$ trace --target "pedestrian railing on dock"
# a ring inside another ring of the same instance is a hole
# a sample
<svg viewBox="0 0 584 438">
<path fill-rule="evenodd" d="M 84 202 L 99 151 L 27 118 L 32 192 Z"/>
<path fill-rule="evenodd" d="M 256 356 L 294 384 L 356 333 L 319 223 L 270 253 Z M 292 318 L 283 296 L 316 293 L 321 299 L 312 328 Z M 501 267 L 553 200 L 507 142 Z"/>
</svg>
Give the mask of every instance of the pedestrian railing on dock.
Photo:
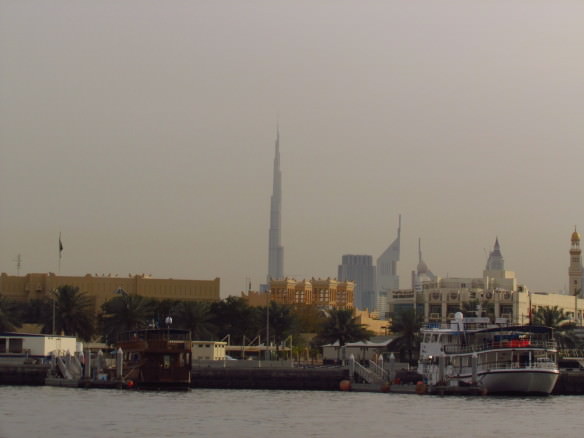
<svg viewBox="0 0 584 438">
<path fill-rule="evenodd" d="M 389 376 L 384 369 L 380 367 L 375 363 L 373 361 L 369 361 L 369 367 L 364 366 L 358 362 L 354 358 L 350 358 L 350 364 L 351 376 L 353 379 L 355 375 L 362 379 L 368 383 L 381 383 L 389 381 Z"/>
<path fill-rule="evenodd" d="M 584 350 L 580 349 L 562 349 L 558 352 L 559 358 L 563 358 L 584 359 Z"/>
</svg>

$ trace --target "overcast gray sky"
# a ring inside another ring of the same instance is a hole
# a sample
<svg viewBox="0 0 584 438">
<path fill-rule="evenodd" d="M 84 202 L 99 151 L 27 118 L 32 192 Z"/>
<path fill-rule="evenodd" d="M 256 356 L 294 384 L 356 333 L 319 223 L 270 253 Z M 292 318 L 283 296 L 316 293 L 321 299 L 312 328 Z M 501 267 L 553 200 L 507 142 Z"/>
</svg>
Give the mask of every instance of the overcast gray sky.
<svg viewBox="0 0 584 438">
<path fill-rule="evenodd" d="M 584 153 L 584 4 L 581 0 L 325 1 L 147 1 L 44 1 L 0 0 L 0 271 L 16 274 L 16 254 L 22 254 L 22 272 L 57 272 L 57 240 L 61 231 L 64 248 L 61 270 L 62 275 L 150 273 L 159 278 L 221 279 L 223 296 L 240 293 L 249 277 L 255 289 L 266 277 L 270 197 L 276 125 L 279 119 L 283 181 L 283 239 L 286 274 L 299 278 L 335 276 L 342 253 L 372 254 L 375 259 L 395 237 L 398 214 L 402 214 L 402 260 L 399 265 L 402 287 L 409 287 L 409 273 L 417 264 L 417 237 L 421 236 L 425 261 L 438 276 L 481 276 L 488 252 L 498 235 L 507 267 L 533 290 L 558 291 L 566 286 L 571 231 L 576 224 L 584 231 L 583 173 Z"/>
</svg>

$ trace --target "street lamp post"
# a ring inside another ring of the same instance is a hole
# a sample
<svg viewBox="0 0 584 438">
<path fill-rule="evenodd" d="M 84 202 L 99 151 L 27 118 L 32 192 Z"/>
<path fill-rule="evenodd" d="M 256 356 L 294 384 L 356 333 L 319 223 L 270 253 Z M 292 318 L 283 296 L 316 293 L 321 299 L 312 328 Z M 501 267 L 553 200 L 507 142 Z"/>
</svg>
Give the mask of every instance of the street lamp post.
<svg viewBox="0 0 584 438">
<path fill-rule="evenodd" d="M 52 302 L 52 334 L 55 335 L 56 325 L 55 306 L 56 308 L 56 296 L 57 290 L 55 289 L 54 293 L 53 291 Z"/>
<path fill-rule="evenodd" d="M 266 323 L 266 360 L 270 360 L 270 344 L 269 325 L 269 312 L 270 302 L 269 300 L 270 294 L 268 290 L 267 295 L 267 302 Z"/>
</svg>

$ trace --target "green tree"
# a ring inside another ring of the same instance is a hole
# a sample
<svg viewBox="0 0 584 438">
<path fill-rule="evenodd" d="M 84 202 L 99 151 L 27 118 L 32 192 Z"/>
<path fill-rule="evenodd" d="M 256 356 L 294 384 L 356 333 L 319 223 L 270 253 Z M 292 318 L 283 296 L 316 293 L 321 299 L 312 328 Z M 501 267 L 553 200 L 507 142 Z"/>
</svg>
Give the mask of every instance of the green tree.
<svg viewBox="0 0 584 438">
<path fill-rule="evenodd" d="M 291 309 L 294 316 L 295 326 L 294 332 L 297 334 L 304 333 L 317 333 L 321 328 L 326 318 L 326 314 L 315 306 L 304 304 L 297 304 Z"/>
<path fill-rule="evenodd" d="M 374 334 L 365 328 L 363 324 L 359 324 L 355 315 L 352 309 L 332 309 L 326 312 L 327 316 L 322 326 L 313 342 L 320 346 L 329 343 L 334 343 L 338 341 L 340 347 L 343 347 L 346 343 L 367 340 Z"/>
<path fill-rule="evenodd" d="M 533 325 L 543 326 L 552 328 L 554 337 L 560 348 L 574 348 L 579 345 L 579 341 L 574 332 L 576 326 L 568 317 L 563 310 L 557 306 L 547 306 L 539 307 L 532 316 L 532 321 Z"/>
<path fill-rule="evenodd" d="M 155 303 L 150 298 L 135 294 L 121 294 L 105 302 L 102 306 L 103 313 L 101 318 L 102 328 L 102 335 L 105 341 L 109 343 L 114 343 L 117 341 L 119 334 L 126 331 L 145 328 L 152 324 L 154 315 Z"/>
<path fill-rule="evenodd" d="M 54 316 L 55 333 L 64 333 L 69 336 L 75 336 L 87 341 L 91 339 L 94 333 L 94 325 L 93 300 L 84 292 L 80 292 L 79 288 L 67 285 L 60 287 L 54 292 L 53 297 L 54 302 L 50 301 L 50 305 L 54 307 L 54 315 L 51 311 L 51 320 Z M 53 321 L 49 322 L 45 321 L 43 333 L 51 333 L 53 328 Z"/>
<path fill-rule="evenodd" d="M 292 306 L 280 304 L 271 300 L 269 308 L 269 322 L 270 338 L 273 339 L 276 346 L 276 355 L 279 356 L 279 347 L 293 332 L 295 325 L 295 317 L 291 307 Z M 262 309 L 261 314 L 266 314 L 266 308 Z"/>
<path fill-rule="evenodd" d="M 187 301 L 179 303 L 175 310 L 175 319 L 173 325 L 179 328 L 190 330 L 191 334 L 193 340 L 212 340 L 215 336 L 215 328 L 212 322 L 213 317 L 210 304 L 205 302 Z"/>
<path fill-rule="evenodd" d="M 39 324 L 47 325 L 52 327 L 52 300 L 45 298 L 40 299 L 33 299 L 21 304 L 22 323 Z"/>
<path fill-rule="evenodd" d="M 237 344 L 243 343 L 244 337 L 248 340 L 253 339 L 259 332 L 262 326 L 260 318 L 260 312 L 249 305 L 246 299 L 239 297 L 231 296 L 223 300 L 211 303 L 212 323 L 217 329 L 216 333 L 220 340 L 229 334 L 232 343 Z"/>
<path fill-rule="evenodd" d="M 419 351 L 420 335 L 420 330 L 422 323 L 422 317 L 414 312 L 413 309 L 406 309 L 395 314 L 391 323 L 391 331 L 398 336 L 396 343 L 402 352 L 406 352 L 408 356 L 408 361 L 411 363 L 413 359 L 414 351 Z"/>
<path fill-rule="evenodd" d="M 0 332 L 8 332 L 13 331 L 17 328 L 21 326 L 21 317 L 18 304 L 11 300 L 1 295 L 0 296 Z"/>
<path fill-rule="evenodd" d="M 181 302 L 177 300 L 169 299 L 164 299 L 160 300 L 156 299 L 151 299 L 152 309 L 153 311 L 154 325 L 158 327 L 166 327 L 166 318 L 170 316 L 174 319 L 172 325 L 176 327 L 175 317 Z"/>
</svg>

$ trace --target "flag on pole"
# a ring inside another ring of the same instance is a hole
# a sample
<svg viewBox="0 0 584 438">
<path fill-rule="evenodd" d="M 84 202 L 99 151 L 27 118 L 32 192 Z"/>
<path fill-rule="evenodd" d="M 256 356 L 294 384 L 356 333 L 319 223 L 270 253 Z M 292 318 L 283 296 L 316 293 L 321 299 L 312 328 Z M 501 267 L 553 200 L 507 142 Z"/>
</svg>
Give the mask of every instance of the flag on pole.
<svg viewBox="0 0 584 438">
<path fill-rule="evenodd" d="M 61 232 L 59 235 L 59 258 L 61 258 L 62 253 L 63 249 L 63 245 L 61 239 Z"/>
</svg>

